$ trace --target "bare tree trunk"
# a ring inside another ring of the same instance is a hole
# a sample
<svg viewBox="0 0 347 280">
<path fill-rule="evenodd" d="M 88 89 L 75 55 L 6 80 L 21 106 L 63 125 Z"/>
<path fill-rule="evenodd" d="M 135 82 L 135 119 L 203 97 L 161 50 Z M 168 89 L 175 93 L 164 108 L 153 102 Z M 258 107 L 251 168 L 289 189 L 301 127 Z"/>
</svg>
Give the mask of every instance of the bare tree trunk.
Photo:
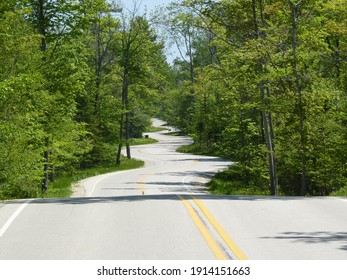
<svg viewBox="0 0 347 280">
<path fill-rule="evenodd" d="M 273 141 L 273 132 L 272 115 L 270 111 L 267 115 L 265 109 L 263 109 L 262 112 L 263 126 L 264 128 L 265 140 L 268 152 L 269 170 L 270 179 L 271 193 L 273 195 L 278 195 L 278 184 L 276 168 L 275 155 L 274 156 L 275 151 Z M 262 105 L 267 108 L 267 104 L 265 100 L 264 89 L 264 84 L 262 81 L 260 85 L 261 99 Z"/>
</svg>

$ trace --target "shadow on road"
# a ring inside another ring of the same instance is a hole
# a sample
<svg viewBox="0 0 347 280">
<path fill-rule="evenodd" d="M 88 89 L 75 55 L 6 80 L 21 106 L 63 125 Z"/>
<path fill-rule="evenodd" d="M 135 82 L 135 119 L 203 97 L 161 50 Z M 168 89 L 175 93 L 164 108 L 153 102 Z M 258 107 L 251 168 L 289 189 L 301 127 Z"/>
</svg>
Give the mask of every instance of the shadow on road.
<svg viewBox="0 0 347 280">
<path fill-rule="evenodd" d="M 315 200 L 320 199 L 322 200 L 327 199 L 335 199 L 333 198 L 327 198 L 323 197 L 319 198 L 299 197 L 284 197 L 262 196 L 236 196 L 220 195 L 202 194 L 191 192 L 181 192 L 183 191 L 171 194 L 136 195 L 115 196 L 97 197 L 86 197 L 64 198 L 50 198 L 32 199 L 31 204 L 85 204 L 100 203 L 127 202 L 131 202 L 157 200 L 180 200 L 179 195 L 184 196 L 187 200 L 192 199 L 191 195 L 198 199 L 205 200 L 209 200 L 230 201 L 231 204 L 234 201 L 243 201 L 247 202 L 254 201 L 280 201 L 284 202 L 289 201 Z M 4 202 L 6 204 L 22 204 L 25 200 L 12 200 Z"/>
<path fill-rule="evenodd" d="M 345 241 L 346 244 L 340 247 L 341 248 L 338 249 L 347 251 L 347 232 L 343 232 L 321 231 L 316 231 L 314 232 L 285 232 L 281 233 L 280 232 L 278 236 L 268 237 L 260 237 L 263 239 L 270 239 L 291 240 L 294 242 L 301 242 L 309 244 L 315 244 L 319 243 L 321 244 L 325 243 L 340 242 Z"/>
<path fill-rule="evenodd" d="M 213 171 L 209 172 L 205 171 L 184 171 L 182 172 L 167 172 L 159 174 L 157 175 L 161 175 L 164 174 L 170 176 L 177 176 L 181 178 L 183 178 L 189 176 L 195 177 L 210 178 L 212 177 L 217 173 Z"/>
<path fill-rule="evenodd" d="M 144 185 L 150 185 L 167 186 L 177 186 L 181 187 L 178 189 L 182 191 L 182 182 L 137 182 Z M 189 186 L 199 186 L 204 187 L 205 185 L 204 183 L 196 182 L 189 182 Z M 115 188 L 115 190 L 118 190 L 118 188 Z M 206 191 L 206 188 L 203 189 Z M 194 190 L 196 190 L 195 187 Z M 128 183 L 131 184 L 133 183 Z"/>
<path fill-rule="evenodd" d="M 222 164 L 225 165 L 223 166 L 232 164 L 233 163 L 226 160 L 219 158 L 210 157 L 204 156 L 196 156 L 192 158 L 177 159 L 173 159 L 170 161 L 181 162 L 190 161 L 207 162 L 217 162 Z"/>
</svg>

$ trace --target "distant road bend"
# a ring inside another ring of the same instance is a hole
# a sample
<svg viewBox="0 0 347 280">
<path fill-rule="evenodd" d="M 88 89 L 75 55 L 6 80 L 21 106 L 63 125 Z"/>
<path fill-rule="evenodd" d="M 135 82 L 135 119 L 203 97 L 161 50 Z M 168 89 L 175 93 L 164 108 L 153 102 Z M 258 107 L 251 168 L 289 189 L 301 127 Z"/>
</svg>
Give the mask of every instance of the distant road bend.
<svg viewBox="0 0 347 280">
<path fill-rule="evenodd" d="M 177 153 L 176 148 L 192 141 L 187 137 L 169 136 L 166 130 L 158 133 L 149 133 L 151 137 L 160 141 L 155 144 L 133 147 L 132 152 L 133 157 L 145 160 L 147 164 L 144 168 L 101 175 L 82 181 L 84 188 L 83 196 L 66 199 L 40 199 L 7 201 L 0 206 L 0 259 L 138 259 L 142 260 L 171 259 L 197 260 L 224 259 L 347 259 L 347 200 L 340 198 L 264 197 L 238 196 L 213 196 L 206 191 L 205 182 L 219 170 L 227 168 L 231 163 L 218 158 Z M 164 123 L 156 119 L 154 125 L 160 126 Z"/>
</svg>

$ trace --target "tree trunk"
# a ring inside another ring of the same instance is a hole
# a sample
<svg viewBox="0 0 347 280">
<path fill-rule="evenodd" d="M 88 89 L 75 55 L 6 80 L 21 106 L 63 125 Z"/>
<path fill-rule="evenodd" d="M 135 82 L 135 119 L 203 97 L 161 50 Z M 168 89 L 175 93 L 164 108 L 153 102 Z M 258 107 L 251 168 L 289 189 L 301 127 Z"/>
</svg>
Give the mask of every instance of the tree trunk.
<svg viewBox="0 0 347 280">
<path fill-rule="evenodd" d="M 46 60 L 46 56 L 47 44 L 46 37 L 45 10 L 44 6 L 45 0 L 39 0 L 38 5 L 38 24 L 39 32 L 42 37 L 41 40 L 41 44 L 40 48 L 43 53 L 42 59 L 44 63 Z M 49 154 L 48 149 L 49 143 L 48 136 L 46 136 L 45 146 L 46 149 L 43 154 L 44 161 L 43 172 L 43 177 L 42 190 L 43 192 L 48 190 L 49 174 Z M 46 114 L 46 118 L 48 119 L 48 114 Z M 47 127 L 47 122 L 46 125 Z"/>
<path fill-rule="evenodd" d="M 116 160 L 116 165 L 119 166 L 120 164 L 121 153 L 123 141 L 124 127 L 124 117 L 126 108 L 125 103 L 125 98 L 126 100 L 125 93 L 127 85 L 126 78 L 126 71 L 124 71 L 123 80 L 122 99 L 122 107 L 120 121 L 119 138 L 119 142 L 117 155 Z"/>
<path fill-rule="evenodd" d="M 129 105 L 128 93 L 128 89 L 127 91 L 125 100 L 126 116 L 126 122 L 125 126 L 126 132 L 126 154 L 128 159 L 131 159 L 130 142 L 129 144 L 130 138 L 130 113 L 128 109 Z"/>
<path fill-rule="evenodd" d="M 275 153 L 273 142 L 273 132 L 272 115 L 270 111 L 267 116 L 265 109 L 262 110 L 262 115 L 264 131 L 265 140 L 268 152 L 269 170 L 270 179 L 271 193 L 273 195 L 278 195 L 278 183 L 276 169 L 276 165 L 274 151 Z M 265 99 L 264 92 L 264 84 L 265 83 L 261 82 L 260 87 L 261 96 L 261 100 L 263 107 L 267 106 Z"/>
<path fill-rule="evenodd" d="M 46 38 L 46 30 L 45 21 L 44 4 L 45 0 L 39 0 L 39 19 L 38 17 L 39 23 L 38 22 L 39 27 L 39 31 L 42 36 L 41 41 L 41 51 L 44 52 L 45 52 L 47 47 Z"/>
<path fill-rule="evenodd" d="M 293 60 L 293 64 L 295 80 L 295 86 L 297 91 L 298 97 L 298 111 L 300 123 L 300 142 L 301 164 L 301 174 L 300 195 L 302 196 L 306 195 L 307 191 L 307 181 L 306 176 L 307 170 L 306 161 L 307 163 L 306 152 L 306 142 L 305 127 L 304 112 L 303 103 L 302 90 L 300 82 L 300 78 L 298 69 L 297 54 L 297 30 L 298 22 L 297 11 L 297 7 L 301 2 L 302 0 L 295 4 L 288 0 L 291 8 L 292 26 L 292 40 Z"/>
<path fill-rule="evenodd" d="M 273 156 L 272 163 L 273 161 L 273 167 L 272 171 L 274 175 L 274 180 L 273 178 L 274 185 L 272 189 L 273 196 L 274 195 L 279 195 L 279 190 L 278 181 L 277 170 L 275 153 L 275 149 L 274 138 L 275 140 L 273 125 L 273 120 L 272 113 L 271 111 L 269 112 L 268 121 L 269 126 L 271 143 L 271 149 Z M 270 92 L 269 88 L 267 88 L 268 98 L 270 97 Z"/>
<path fill-rule="evenodd" d="M 44 153 L 45 164 L 44 162 L 44 177 L 42 187 L 42 191 L 44 192 L 48 190 L 49 174 L 49 153 L 50 152 L 46 151 Z"/>
<path fill-rule="evenodd" d="M 268 115 L 266 110 L 269 106 L 268 102 L 266 102 L 265 97 L 265 87 L 266 81 L 261 81 L 259 84 L 260 96 L 261 102 L 263 107 L 261 112 L 262 118 L 265 141 L 267 149 L 269 166 L 270 186 L 272 196 L 273 195 L 278 195 L 278 183 L 276 170 L 276 166 L 273 141 L 274 137 L 272 119 L 272 115 L 269 111 Z M 256 4 L 256 0 L 252 0 L 252 9 L 253 13 L 254 27 L 255 35 L 256 39 L 260 39 Z M 266 69 L 264 69 L 266 64 L 262 60 L 258 60 L 258 72 L 261 76 L 265 72 L 266 74 Z M 262 2 L 260 1 L 260 11 L 262 23 L 264 24 L 264 20 L 262 16 L 263 12 L 262 10 L 263 8 Z M 267 87 L 268 95 L 270 90 Z M 269 123 L 271 120 L 271 126 Z"/>
<path fill-rule="evenodd" d="M 328 36 L 327 41 L 330 49 L 332 52 L 332 57 L 334 70 L 332 75 L 334 79 L 336 87 L 340 88 L 341 82 L 340 83 L 341 69 L 340 49 L 340 44 L 338 36 L 334 37 L 330 39 Z"/>
<path fill-rule="evenodd" d="M 119 132 L 120 137 L 119 141 L 120 141 L 118 148 L 117 156 L 116 161 L 116 165 L 120 165 L 121 152 L 123 139 L 125 138 L 123 137 L 124 131 L 124 115 L 125 117 L 125 126 L 126 134 L 125 132 L 126 148 L 127 158 L 131 158 L 129 142 L 129 138 L 130 134 L 129 129 L 129 114 L 128 109 L 129 105 L 128 92 L 128 86 L 129 88 L 128 79 L 129 70 L 128 68 L 129 54 L 129 50 L 130 46 L 128 46 L 128 48 L 125 53 L 125 58 L 123 68 L 123 73 L 122 94 L 122 109 L 120 123 L 120 134 Z"/>
<path fill-rule="evenodd" d="M 122 104 L 122 109 L 120 121 L 119 139 L 119 143 L 118 148 L 116 160 L 116 166 L 119 166 L 121 162 L 120 160 L 121 156 L 122 145 L 123 139 L 123 131 L 124 113 L 124 105 Z M 123 96 L 122 98 L 122 102 L 123 104 Z"/>
</svg>

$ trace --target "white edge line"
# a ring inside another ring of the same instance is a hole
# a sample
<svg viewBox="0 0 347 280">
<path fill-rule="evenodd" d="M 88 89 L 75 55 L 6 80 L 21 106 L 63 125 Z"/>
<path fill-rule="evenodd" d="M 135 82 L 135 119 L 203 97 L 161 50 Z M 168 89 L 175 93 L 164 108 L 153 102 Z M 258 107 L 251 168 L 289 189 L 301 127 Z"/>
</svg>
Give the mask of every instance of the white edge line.
<svg viewBox="0 0 347 280">
<path fill-rule="evenodd" d="M 124 173 L 130 172 L 135 170 L 138 168 L 136 168 L 134 169 L 125 170 L 121 171 L 117 171 L 101 175 L 102 177 L 95 182 L 92 187 L 91 191 L 85 196 L 90 197 L 91 197 L 97 185 L 98 184 L 103 180 L 115 175 L 118 175 Z M 159 163 L 159 166 L 157 167 L 160 167 L 164 165 L 164 162 L 156 159 L 140 158 L 142 157 L 134 157 L 137 159 L 142 159 L 146 160 L 146 159 L 150 161 Z M 139 168 L 138 169 L 144 170 L 147 169 L 149 169 L 153 166 L 149 166 L 145 167 L 146 166 Z M 90 178 L 87 178 L 83 180 L 86 180 Z M 84 189 L 86 190 L 85 186 Z"/>
<path fill-rule="evenodd" d="M 4 235 L 7 230 L 18 216 L 24 209 L 32 200 L 29 200 L 21 205 L 11 216 L 2 227 L 0 230 L 0 238 Z"/>
<path fill-rule="evenodd" d="M 92 187 L 91 191 L 88 193 L 87 197 L 91 197 L 98 183 L 99 183 L 103 180 L 108 178 L 114 175 L 115 175 L 127 172 L 128 170 L 124 171 L 122 171 L 114 172 L 106 174 L 101 175 L 102 177 L 95 182 Z M 89 179 L 88 177 L 87 179 Z"/>
<path fill-rule="evenodd" d="M 181 181 L 183 185 L 188 191 L 189 192 L 191 193 L 192 192 L 190 188 L 189 189 L 188 185 L 186 185 L 185 179 L 189 177 L 187 176 L 185 176 Z"/>
</svg>

